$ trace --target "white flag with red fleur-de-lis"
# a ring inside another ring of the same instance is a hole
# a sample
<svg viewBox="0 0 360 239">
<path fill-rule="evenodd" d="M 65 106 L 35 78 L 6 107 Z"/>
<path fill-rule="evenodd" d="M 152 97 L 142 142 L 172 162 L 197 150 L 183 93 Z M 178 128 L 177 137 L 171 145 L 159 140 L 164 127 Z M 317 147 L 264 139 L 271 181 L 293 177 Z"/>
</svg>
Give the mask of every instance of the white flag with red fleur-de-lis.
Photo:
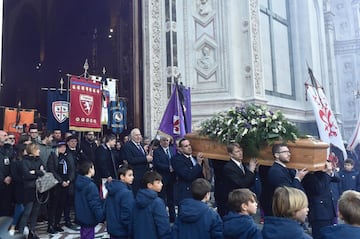
<svg viewBox="0 0 360 239">
<path fill-rule="evenodd" d="M 341 150 L 342 150 L 345 159 L 347 158 L 347 154 L 337 122 L 335 117 L 328 102 L 327 98 L 324 93 L 322 88 L 318 88 L 316 91 L 316 88 L 308 84 L 307 89 L 307 93 L 312 104 L 317 124 L 320 137 L 321 140 L 329 144 L 332 144 Z"/>
</svg>

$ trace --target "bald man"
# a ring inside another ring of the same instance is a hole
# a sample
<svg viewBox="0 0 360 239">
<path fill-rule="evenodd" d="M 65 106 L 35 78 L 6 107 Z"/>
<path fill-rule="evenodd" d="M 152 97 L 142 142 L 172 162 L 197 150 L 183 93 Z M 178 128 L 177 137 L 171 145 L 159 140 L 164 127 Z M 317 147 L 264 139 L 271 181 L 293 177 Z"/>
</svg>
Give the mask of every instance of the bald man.
<svg viewBox="0 0 360 239">
<path fill-rule="evenodd" d="M 8 135 L 6 131 L 0 130 L 0 193 L 1 197 L 0 204 L 0 216 L 11 216 L 13 212 L 12 203 L 12 183 L 11 185 L 12 179 L 10 173 L 10 164 L 14 156 L 13 146 L 8 143 Z"/>
</svg>

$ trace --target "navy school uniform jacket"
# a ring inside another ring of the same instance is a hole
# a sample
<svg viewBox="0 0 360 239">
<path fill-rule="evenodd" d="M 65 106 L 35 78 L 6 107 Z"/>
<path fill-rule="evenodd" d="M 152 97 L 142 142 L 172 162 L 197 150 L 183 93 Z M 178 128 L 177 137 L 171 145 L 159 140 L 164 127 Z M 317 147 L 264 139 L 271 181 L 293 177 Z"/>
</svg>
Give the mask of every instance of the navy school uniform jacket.
<svg viewBox="0 0 360 239">
<path fill-rule="evenodd" d="M 269 216 L 271 217 L 265 217 L 264 227 L 263 227 L 262 231 L 263 239 L 311 239 L 312 237 L 304 232 L 303 227 L 295 220 L 289 218 L 277 217 Z"/>
<path fill-rule="evenodd" d="M 257 226 L 254 221 L 252 217 L 248 215 L 240 214 L 236 212 L 231 211 L 226 215 L 225 215 L 223 219 L 224 225 L 224 238 L 227 239 L 262 239 L 262 236 L 261 231 Z"/>
<path fill-rule="evenodd" d="M 75 181 L 75 209 L 76 221 L 80 226 L 89 227 L 94 227 L 99 223 L 104 221 L 105 217 L 104 207 L 103 202 L 100 198 L 99 192 L 95 184 L 91 178 L 82 175 L 78 175 Z"/>
<path fill-rule="evenodd" d="M 336 215 L 336 210 L 334 206 L 334 199 L 331 190 L 331 182 L 338 182 L 340 181 L 339 177 L 335 176 L 331 177 L 326 173 L 321 171 L 313 172 L 307 174 L 302 181 L 308 198 L 309 204 L 309 213 L 308 218 L 310 223 L 319 220 L 332 220 Z"/>
<path fill-rule="evenodd" d="M 351 239 L 356 239 L 360 238 L 360 227 L 358 226 L 354 226 L 347 224 L 339 224 L 332 226 L 328 226 L 321 229 L 320 233 L 321 233 L 320 239 L 338 239 L 342 238 Z"/>
<path fill-rule="evenodd" d="M 126 237 L 131 235 L 131 224 L 132 212 L 134 205 L 135 200 L 133 194 L 133 193 L 128 185 L 119 180 L 114 180 L 110 183 L 105 184 L 108 191 L 107 197 L 105 203 L 107 230 L 110 235 L 117 237 Z"/>
<path fill-rule="evenodd" d="M 177 218 L 173 226 L 172 238 L 175 239 L 219 239 L 223 238 L 223 226 L 222 221 L 218 213 L 209 208 L 207 204 L 201 201 L 195 200 L 191 198 L 188 198 L 183 200 L 180 204 L 180 210 Z"/>
<path fill-rule="evenodd" d="M 343 192 L 347 190 L 357 190 L 357 181 L 356 183 L 357 176 L 359 173 L 354 170 L 350 171 L 342 170 L 339 172 L 339 176 L 341 180 L 341 190 L 340 195 Z"/>
<path fill-rule="evenodd" d="M 132 222 L 134 239 L 171 239 L 171 230 L 168 216 L 165 205 L 162 199 L 158 197 L 157 192 L 149 189 L 140 189 L 136 195 L 135 204 L 133 211 L 133 218 Z"/>
</svg>

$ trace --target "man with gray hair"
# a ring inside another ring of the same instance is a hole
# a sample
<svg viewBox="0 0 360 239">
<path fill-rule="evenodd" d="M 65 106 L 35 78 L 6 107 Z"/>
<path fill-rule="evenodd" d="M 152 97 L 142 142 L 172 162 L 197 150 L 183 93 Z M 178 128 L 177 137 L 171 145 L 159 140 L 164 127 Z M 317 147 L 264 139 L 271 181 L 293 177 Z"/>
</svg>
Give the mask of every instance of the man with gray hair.
<svg viewBox="0 0 360 239">
<path fill-rule="evenodd" d="M 123 151 L 124 159 L 132 166 L 134 174 L 134 180 L 132 186 L 133 191 L 135 196 L 140 186 L 141 180 L 146 171 L 150 169 L 149 165 L 153 159 L 152 155 L 147 153 L 141 144 L 142 140 L 142 136 L 140 130 L 137 128 L 133 128 L 130 133 L 130 140 L 124 145 L 122 149 Z"/>
</svg>

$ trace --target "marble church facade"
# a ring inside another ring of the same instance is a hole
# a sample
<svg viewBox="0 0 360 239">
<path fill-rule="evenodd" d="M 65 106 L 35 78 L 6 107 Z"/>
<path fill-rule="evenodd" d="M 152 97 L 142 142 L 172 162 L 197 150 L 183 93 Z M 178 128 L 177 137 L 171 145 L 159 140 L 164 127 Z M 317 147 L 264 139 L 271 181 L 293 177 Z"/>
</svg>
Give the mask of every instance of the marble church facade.
<svg viewBox="0 0 360 239">
<path fill-rule="evenodd" d="M 180 81 L 191 88 L 192 96 L 193 125 L 195 129 L 199 122 L 215 113 L 243 103 L 262 103 L 275 110 L 282 110 L 287 117 L 296 123 L 303 133 L 317 135 L 315 120 L 311 105 L 306 99 L 305 83 L 309 81 L 307 64 L 313 69 L 316 78 L 322 86 L 336 116 L 341 115 L 339 84 L 335 60 L 333 15 L 331 14 L 330 1 L 316 0 L 297 1 L 277 0 L 203 0 L 191 1 L 169 0 L 144 0 L 143 4 L 144 96 L 145 134 L 154 136 L 169 96 L 169 83 L 180 77 Z"/>
</svg>

